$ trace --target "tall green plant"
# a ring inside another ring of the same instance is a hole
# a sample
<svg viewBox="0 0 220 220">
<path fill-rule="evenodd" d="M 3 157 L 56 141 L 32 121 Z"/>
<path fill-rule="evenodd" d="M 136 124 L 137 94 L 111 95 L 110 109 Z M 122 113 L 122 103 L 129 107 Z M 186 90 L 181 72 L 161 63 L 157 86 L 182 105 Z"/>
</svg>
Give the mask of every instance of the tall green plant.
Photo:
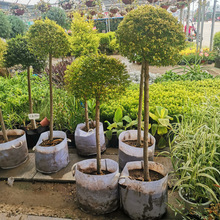
<svg viewBox="0 0 220 220">
<path fill-rule="evenodd" d="M 7 51 L 4 56 L 5 62 L 6 67 L 12 67 L 12 66 L 21 64 L 25 70 L 26 67 L 27 71 L 28 90 L 29 100 L 29 114 L 33 113 L 33 106 L 31 94 L 31 90 L 30 71 L 30 66 L 32 66 L 41 61 L 39 60 L 43 60 L 46 58 L 37 58 L 33 53 L 32 54 L 28 48 L 27 42 L 27 38 L 19 35 L 15 38 L 13 38 L 8 41 Z M 32 126 L 35 130 L 36 126 L 36 125 L 34 120 L 32 120 Z"/>
<path fill-rule="evenodd" d="M 8 15 L 8 19 L 11 25 L 11 29 L 10 38 L 15 38 L 18 34 L 23 35 L 24 35 L 27 30 L 27 26 L 24 22 L 24 21 L 19 18 L 19 17 L 14 15 L 10 15 L 9 17 Z"/>
<path fill-rule="evenodd" d="M 125 68 L 125 65 L 119 61 L 113 58 L 110 58 L 104 55 L 90 55 L 84 57 L 78 58 L 70 67 L 66 73 L 67 84 L 70 90 L 75 94 L 81 95 L 82 98 L 87 97 L 87 99 L 92 98 L 96 98 L 96 136 L 97 158 L 97 173 L 100 174 L 101 172 L 101 153 L 99 133 L 100 111 L 100 102 L 107 99 L 110 94 L 118 94 L 123 91 L 123 90 L 128 83 L 129 76 Z M 74 66 L 77 68 L 72 68 Z"/>
<path fill-rule="evenodd" d="M 92 20 L 86 21 L 85 17 L 80 17 L 82 16 L 78 13 L 73 13 L 73 19 L 71 24 L 71 28 L 72 34 L 70 37 L 71 48 L 71 52 L 74 57 L 78 57 L 84 55 L 86 55 L 92 53 L 97 53 L 99 45 L 99 38 L 97 34 L 96 30 L 93 29 L 94 25 L 93 21 Z"/>
<path fill-rule="evenodd" d="M 69 51 L 68 37 L 63 28 L 57 24 L 53 21 L 47 19 L 43 21 L 41 20 L 35 21 L 35 24 L 31 26 L 29 30 L 27 35 L 28 39 L 28 43 L 31 50 L 36 56 L 49 55 L 49 72 L 50 92 L 50 139 L 52 142 L 53 138 L 53 104 L 52 71 L 52 58 L 53 56 L 58 57 L 62 55 L 63 55 Z"/>
<path fill-rule="evenodd" d="M 140 87 L 138 121 L 138 136 L 137 145 L 140 145 L 141 137 L 141 127 L 142 103 L 143 83 L 144 85 L 144 177 L 145 181 L 150 179 L 148 165 L 148 141 L 149 109 L 149 65 L 161 66 L 174 65 L 179 59 L 179 50 L 184 49 L 185 38 L 182 25 L 169 13 L 165 9 L 160 8 L 147 5 L 141 7 L 128 13 L 124 20 L 120 24 L 116 33 L 119 41 L 120 49 L 122 54 L 131 60 L 136 55 L 142 57 L 142 63 Z"/>
</svg>

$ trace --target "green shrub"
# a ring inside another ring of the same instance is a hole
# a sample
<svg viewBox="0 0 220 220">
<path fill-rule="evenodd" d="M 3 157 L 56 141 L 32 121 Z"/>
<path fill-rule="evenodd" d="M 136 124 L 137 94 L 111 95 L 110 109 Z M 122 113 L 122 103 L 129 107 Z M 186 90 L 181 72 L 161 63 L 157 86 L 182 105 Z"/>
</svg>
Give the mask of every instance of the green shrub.
<svg viewBox="0 0 220 220">
<path fill-rule="evenodd" d="M 150 111 L 154 113 L 156 106 L 162 106 L 169 110 L 169 115 L 172 117 L 176 115 L 188 113 L 191 108 L 191 102 L 195 104 L 199 104 L 206 100 L 206 97 L 210 98 L 215 96 L 220 97 L 220 78 L 210 79 L 198 81 L 176 81 L 172 82 L 170 81 L 161 83 L 157 83 L 150 85 Z M 101 115 L 102 121 L 106 120 L 111 121 L 118 106 L 121 106 L 123 110 L 123 114 L 129 116 L 133 119 L 137 119 L 138 105 L 138 98 L 139 92 L 138 85 L 134 84 L 128 88 L 119 99 L 115 100 L 113 97 L 110 102 L 104 103 L 101 107 Z M 216 101 L 213 97 L 213 102 L 216 103 Z"/>
<path fill-rule="evenodd" d="M 119 45 L 116 39 L 115 32 L 109 32 L 107 33 L 99 33 L 98 35 L 100 39 L 99 44 L 99 48 L 101 52 L 101 53 L 105 53 L 110 54 L 117 53 L 119 49 Z"/>
<path fill-rule="evenodd" d="M 0 38 L 2 38 L 6 39 L 10 37 L 11 29 L 11 25 L 6 15 L 1 11 L 0 12 Z"/>
<path fill-rule="evenodd" d="M 213 49 L 216 50 L 217 50 L 218 47 L 220 51 L 220 32 L 217 32 L 214 36 Z"/>
<path fill-rule="evenodd" d="M 0 38 L 0 68 L 3 67 L 4 59 L 4 54 L 6 50 L 7 43 Z"/>
<path fill-rule="evenodd" d="M 11 25 L 12 31 L 11 29 L 10 38 L 15 38 L 18 34 L 23 35 L 24 35 L 27 29 L 27 25 L 17 16 L 13 15 L 9 15 L 11 16 L 8 16 L 9 21 Z"/>
</svg>

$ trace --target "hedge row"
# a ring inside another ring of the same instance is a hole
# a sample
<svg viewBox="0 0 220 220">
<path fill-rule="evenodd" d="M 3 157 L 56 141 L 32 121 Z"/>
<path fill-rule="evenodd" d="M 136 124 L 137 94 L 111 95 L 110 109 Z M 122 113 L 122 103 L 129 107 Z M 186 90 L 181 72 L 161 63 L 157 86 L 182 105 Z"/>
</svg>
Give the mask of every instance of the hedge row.
<svg viewBox="0 0 220 220">
<path fill-rule="evenodd" d="M 154 111 L 156 106 L 163 106 L 169 110 L 169 115 L 172 116 L 185 113 L 190 114 L 191 105 L 198 105 L 206 100 L 207 98 L 210 99 L 213 105 L 219 105 L 220 93 L 220 81 L 219 77 L 214 79 L 210 79 L 198 81 L 182 81 L 157 83 L 150 85 L 150 111 Z M 0 105 L 4 113 L 4 118 L 8 129 L 17 123 L 22 124 L 27 120 L 27 115 L 29 110 L 28 99 L 28 92 L 27 85 L 26 74 L 25 72 L 12 78 L 6 78 L 0 77 Z M 69 94 L 63 89 L 56 88 L 54 91 L 54 120 L 56 129 L 68 129 L 72 131 L 74 130 L 77 124 L 84 121 L 84 109 L 80 101 L 74 98 L 73 94 Z M 101 121 L 112 121 L 116 109 L 120 106 L 122 107 L 124 115 L 129 115 L 132 119 L 137 119 L 139 89 L 137 84 L 132 84 L 121 96 L 120 98 L 115 99 L 114 97 L 108 102 L 101 104 Z M 34 112 L 41 114 L 41 119 L 46 116 L 49 117 L 49 87 L 47 77 L 32 76 L 32 95 L 34 107 Z M 94 106 L 90 108 L 92 114 Z"/>
</svg>

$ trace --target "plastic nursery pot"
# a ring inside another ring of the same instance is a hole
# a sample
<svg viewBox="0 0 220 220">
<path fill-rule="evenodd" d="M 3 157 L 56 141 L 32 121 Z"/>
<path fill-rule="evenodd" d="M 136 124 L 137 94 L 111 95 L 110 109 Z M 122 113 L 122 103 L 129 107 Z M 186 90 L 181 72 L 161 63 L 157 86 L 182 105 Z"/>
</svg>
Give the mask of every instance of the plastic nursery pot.
<svg viewBox="0 0 220 220">
<path fill-rule="evenodd" d="M 62 142 L 54 146 L 48 147 L 43 147 L 39 145 L 45 140 L 48 140 L 50 132 L 49 131 L 41 134 L 39 139 L 36 145 L 33 149 L 35 152 L 35 163 L 37 171 L 47 174 L 57 172 L 68 165 L 69 161 L 69 157 L 67 140 L 66 133 L 61 131 L 54 131 L 53 134 L 54 138 L 63 138 Z"/>
<path fill-rule="evenodd" d="M 118 148 L 118 138 L 116 133 L 113 133 L 112 136 L 111 140 L 109 140 L 109 147 L 116 148 Z"/>
<path fill-rule="evenodd" d="M 16 167 L 20 165 L 25 162 L 28 158 L 28 151 L 26 139 L 26 136 L 24 131 L 19 129 L 16 129 L 12 130 L 7 130 L 7 134 L 8 136 L 12 136 L 23 135 L 11 141 L 9 141 L 5 143 L 0 144 L 0 167 L 3 169 L 8 169 Z M 3 135 L 1 131 L 0 134 L 1 137 Z"/>
<path fill-rule="evenodd" d="M 123 169 L 126 163 L 132 161 L 139 161 L 143 160 L 143 148 L 134 147 L 127 144 L 122 141 L 129 140 L 137 140 L 137 130 L 129 130 L 127 131 L 123 131 L 119 136 L 119 165 L 120 169 Z M 148 148 L 148 159 L 151 161 L 153 161 L 154 157 L 155 147 L 156 141 L 154 137 L 150 134 L 148 134 L 148 138 L 150 138 L 150 141 L 153 145 L 149 147 Z M 141 132 L 141 136 L 143 139 L 144 135 L 144 131 Z"/>
<path fill-rule="evenodd" d="M 36 144 L 41 134 L 41 133 L 45 132 L 49 130 L 49 127 L 48 126 L 44 127 L 40 126 L 41 127 L 36 128 L 38 129 L 28 130 L 24 127 L 22 129 L 25 131 L 26 135 L 27 145 L 29 149 L 32 149 Z"/>
<path fill-rule="evenodd" d="M 112 160 L 108 159 L 101 159 L 101 168 L 104 172 L 104 170 L 111 172 L 105 175 L 92 175 L 86 173 L 91 173 L 90 171 L 96 171 L 97 169 L 96 163 L 96 159 L 88 159 L 77 163 L 73 168 L 73 176 L 75 173 L 76 185 L 76 194 L 78 203 L 80 207 L 83 211 L 88 212 L 92 214 L 97 215 L 109 213 L 114 211 L 118 208 L 119 204 L 118 180 L 120 173 L 119 175 L 118 163 Z"/>
<path fill-rule="evenodd" d="M 85 126 L 85 123 L 80 123 L 82 124 L 78 124 L 75 131 L 75 143 L 78 155 L 87 156 L 95 155 L 97 154 L 96 145 L 96 128 L 89 132 L 86 132 L 82 130 Z M 101 152 L 104 152 L 106 149 L 105 137 L 104 134 L 103 125 L 100 121 L 99 128 L 100 140 Z"/>
<path fill-rule="evenodd" d="M 147 182 L 141 181 L 133 180 L 129 178 L 129 171 L 136 169 L 142 169 L 142 161 L 136 161 L 134 162 L 128 162 L 125 166 L 123 170 L 119 179 L 119 183 L 120 197 L 122 207 L 125 213 L 132 219 L 144 220 L 147 219 L 158 219 L 165 213 L 167 208 L 168 194 L 167 184 L 168 180 L 168 175 L 165 167 L 161 164 L 154 162 L 149 161 L 149 169 L 157 172 L 163 175 L 164 177 L 156 181 Z"/>
<path fill-rule="evenodd" d="M 46 116 L 40 123 L 41 126 L 46 127 L 44 126 L 49 126 L 50 122 L 47 118 Z"/>
<path fill-rule="evenodd" d="M 210 205 L 212 201 L 210 200 L 205 203 L 195 203 L 191 202 L 184 198 L 183 194 L 182 190 L 183 192 L 183 188 L 180 188 L 178 192 L 180 197 L 184 203 L 185 212 L 188 213 L 193 211 L 198 212 L 203 214 L 205 212 L 205 208 L 209 208 L 209 204 Z"/>
</svg>

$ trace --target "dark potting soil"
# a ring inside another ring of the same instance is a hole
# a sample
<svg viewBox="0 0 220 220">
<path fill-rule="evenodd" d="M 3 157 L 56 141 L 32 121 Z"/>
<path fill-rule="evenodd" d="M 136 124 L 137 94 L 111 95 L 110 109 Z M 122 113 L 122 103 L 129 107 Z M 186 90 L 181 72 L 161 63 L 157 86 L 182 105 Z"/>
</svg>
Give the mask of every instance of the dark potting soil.
<svg viewBox="0 0 220 220">
<path fill-rule="evenodd" d="M 128 145 L 130 146 L 141 148 L 143 148 L 144 144 L 144 143 L 143 139 L 141 142 L 141 146 L 139 147 L 137 145 L 137 140 L 124 140 L 123 142 Z M 153 145 L 148 139 L 148 147 L 151 147 Z"/>
<path fill-rule="evenodd" d="M 22 136 L 23 135 L 8 135 L 8 141 L 11 141 L 16 139 Z M 6 143 L 6 142 L 1 134 L 0 139 L 0 144 L 5 143 Z"/>
<path fill-rule="evenodd" d="M 55 146 L 61 143 L 63 140 L 62 138 L 55 138 L 51 141 L 52 140 L 46 140 L 41 143 L 40 146 L 44 147 L 48 147 Z"/>
<path fill-rule="evenodd" d="M 144 181 L 144 174 L 143 169 L 135 169 L 133 170 L 129 170 L 129 178 L 133 180 Z M 164 176 L 161 174 L 155 171 L 151 170 L 149 170 L 150 177 L 151 181 L 156 181 L 162 179 Z"/>
<path fill-rule="evenodd" d="M 94 168 L 89 168 L 85 169 L 79 169 L 79 171 L 85 174 L 94 175 L 106 175 L 112 173 L 107 170 L 101 170 L 101 174 L 97 174 L 97 170 L 94 170 Z"/>
<path fill-rule="evenodd" d="M 95 129 L 93 128 L 97 128 L 96 127 L 93 121 L 89 123 L 89 131 Z M 88 132 L 88 130 L 85 125 L 82 129 L 83 131 Z"/>
</svg>

